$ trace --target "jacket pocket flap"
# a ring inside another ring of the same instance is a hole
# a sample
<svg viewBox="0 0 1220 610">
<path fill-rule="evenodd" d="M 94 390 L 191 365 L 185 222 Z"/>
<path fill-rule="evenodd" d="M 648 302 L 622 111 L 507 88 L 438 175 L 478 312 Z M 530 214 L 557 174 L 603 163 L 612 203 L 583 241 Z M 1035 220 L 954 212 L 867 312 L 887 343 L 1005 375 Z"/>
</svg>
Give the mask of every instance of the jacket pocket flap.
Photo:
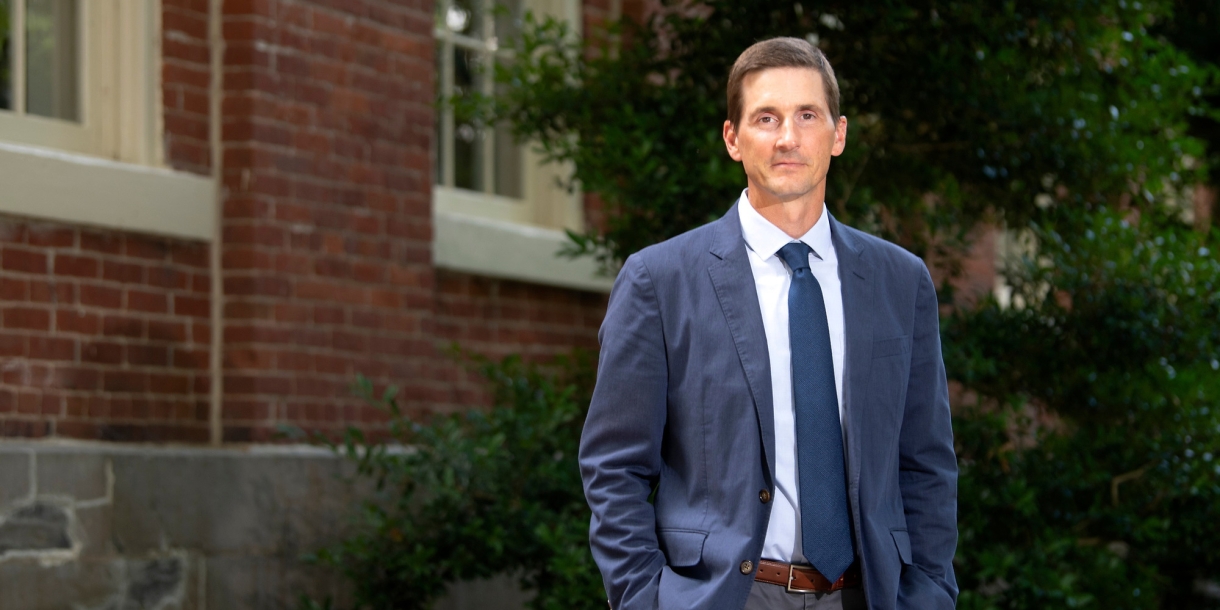
<svg viewBox="0 0 1220 610">
<path fill-rule="evenodd" d="M 709 533 L 695 530 L 679 530 L 665 529 L 658 532 L 660 549 L 665 556 L 668 565 L 676 567 L 692 566 L 700 562 L 704 543 Z"/>
<path fill-rule="evenodd" d="M 895 543 L 902 563 L 906 565 L 913 565 L 912 555 L 910 545 L 909 535 L 907 530 L 890 530 Z"/>
<path fill-rule="evenodd" d="M 873 341 L 872 358 L 876 359 L 888 356 L 907 353 L 910 351 L 909 338 L 905 336 L 892 337 L 894 338 L 881 339 Z"/>
</svg>

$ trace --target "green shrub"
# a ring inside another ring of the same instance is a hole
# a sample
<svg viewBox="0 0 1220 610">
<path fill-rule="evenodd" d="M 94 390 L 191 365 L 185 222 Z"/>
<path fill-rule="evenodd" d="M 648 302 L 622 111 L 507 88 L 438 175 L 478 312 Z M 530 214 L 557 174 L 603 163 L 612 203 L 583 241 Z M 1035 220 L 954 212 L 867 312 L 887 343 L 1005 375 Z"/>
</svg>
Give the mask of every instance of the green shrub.
<svg viewBox="0 0 1220 610">
<path fill-rule="evenodd" d="M 955 419 L 961 474 L 959 494 L 960 541 L 957 562 L 962 608 L 1090 607 L 1095 608 L 1204 608 L 1217 606 L 1194 591 L 1196 581 L 1220 577 L 1220 528 L 1216 527 L 1220 497 L 1220 284 L 1220 262 L 1203 237 L 1173 218 L 1148 214 L 1136 225 L 1113 213 L 1099 213 L 1031 229 L 1038 243 L 1037 255 L 1015 263 L 1009 274 L 1014 290 L 1014 304 L 1005 308 L 993 299 L 977 309 L 952 315 L 943 325 L 946 362 L 950 374 L 973 392 Z"/>
<path fill-rule="evenodd" d="M 379 496 L 365 503 L 357 533 L 334 548 L 317 553 L 315 561 L 338 568 L 353 583 L 356 608 L 408 610 L 428 608 L 451 582 L 506 574 L 518 575 L 521 588 L 536 593 L 529 606 L 539 610 L 605 608 L 605 598 L 599 575 L 588 550 L 589 509 L 584 499 L 577 464 L 577 449 L 591 386 L 591 357 L 580 353 L 545 367 L 531 366 L 513 356 L 497 363 L 481 360 L 477 364 L 495 391 L 492 410 L 442 416 L 425 425 L 413 423 L 398 410 L 393 387 L 378 398 L 367 378 L 357 382 L 359 393 L 390 414 L 391 443 L 369 441 L 358 429 L 350 429 L 336 449 L 357 463 L 360 475 L 376 480 Z M 324 605 L 307 601 L 305 607 L 320 608 Z"/>
</svg>

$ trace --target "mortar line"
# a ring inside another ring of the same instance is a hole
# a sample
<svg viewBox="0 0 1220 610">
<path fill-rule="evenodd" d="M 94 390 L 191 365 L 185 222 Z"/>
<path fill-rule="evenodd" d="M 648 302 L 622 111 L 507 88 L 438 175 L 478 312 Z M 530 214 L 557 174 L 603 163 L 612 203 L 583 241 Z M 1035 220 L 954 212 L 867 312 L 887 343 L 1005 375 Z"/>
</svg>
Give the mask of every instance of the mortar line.
<svg viewBox="0 0 1220 610">
<path fill-rule="evenodd" d="M 211 329 L 209 363 L 210 380 L 209 415 L 209 436 L 211 445 L 220 445 L 223 441 L 222 411 L 223 403 L 223 338 L 224 306 L 222 246 L 225 195 L 223 165 L 223 84 L 224 73 L 223 0 L 209 0 L 208 7 L 209 48 L 210 52 L 209 135 L 212 174 L 215 182 L 215 204 L 213 233 L 209 249 L 209 262 L 211 306 L 210 311 Z"/>
</svg>

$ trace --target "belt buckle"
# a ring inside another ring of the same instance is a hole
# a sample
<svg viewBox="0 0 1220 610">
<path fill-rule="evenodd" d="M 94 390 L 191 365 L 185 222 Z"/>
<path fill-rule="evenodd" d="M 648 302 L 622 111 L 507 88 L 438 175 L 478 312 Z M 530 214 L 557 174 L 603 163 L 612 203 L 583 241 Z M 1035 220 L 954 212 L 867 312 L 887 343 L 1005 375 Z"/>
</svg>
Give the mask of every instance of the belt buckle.
<svg viewBox="0 0 1220 610">
<path fill-rule="evenodd" d="M 789 572 L 786 590 L 790 593 L 816 593 L 816 589 L 807 589 L 793 588 L 792 586 L 793 576 L 795 565 L 789 563 Z"/>
</svg>

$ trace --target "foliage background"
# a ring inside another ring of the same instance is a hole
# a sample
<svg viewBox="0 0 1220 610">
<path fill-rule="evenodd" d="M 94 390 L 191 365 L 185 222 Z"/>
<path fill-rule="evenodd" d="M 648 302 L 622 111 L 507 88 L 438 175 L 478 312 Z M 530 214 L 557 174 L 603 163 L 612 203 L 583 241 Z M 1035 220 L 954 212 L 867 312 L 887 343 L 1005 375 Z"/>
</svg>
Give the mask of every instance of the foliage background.
<svg viewBox="0 0 1220 610">
<path fill-rule="evenodd" d="M 736 53 L 758 39 L 785 34 L 815 39 L 838 71 L 849 128 L 849 150 L 832 165 L 827 198 L 835 216 L 925 255 L 943 274 L 945 360 L 955 389 L 955 422 L 960 466 L 958 575 L 962 608 L 1216 608 L 1220 603 L 1204 586 L 1220 580 L 1220 528 L 1215 527 L 1220 489 L 1220 326 L 1220 270 L 1210 227 L 1190 228 L 1188 190 L 1218 175 L 1217 0 L 853 1 L 806 3 L 710 0 L 696 7 L 667 2 L 644 24 L 621 23 L 617 52 L 591 52 L 555 22 L 534 22 L 517 42 L 515 61 L 495 67 L 506 92 L 496 99 L 469 97 L 453 101 L 491 121 L 509 121 L 518 137 L 575 166 L 574 181 L 606 202 L 608 223 L 574 239 L 570 254 L 597 256 L 609 272 L 631 252 L 723 215 L 744 184 L 743 172 L 723 153 L 724 81 Z M 346 451 L 390 490 L 391 504 L 369 505 L 367 534 L 321 556 L 351 574 L 364 608 L 426 607 L 443 582 L 508 571 L 537 593 L 534 608 L 603 607 L 604 598 L 584 540 L 588 517 L 577 476 L 574 452 L 591 382 L 591 366 L 540 370 L 512 360 L 483 367 L 497 389 L 497 408 L 420 427 L 396 418 L 396 435 L 418 451 L 398 456 L 350 436 Z M 972 232 L 981 225 L 1003 226 L 1019 244 L 1001 270 L 1011 291 L 1006 298 L 958 299 L 951 284 Z"/>
</svg>

